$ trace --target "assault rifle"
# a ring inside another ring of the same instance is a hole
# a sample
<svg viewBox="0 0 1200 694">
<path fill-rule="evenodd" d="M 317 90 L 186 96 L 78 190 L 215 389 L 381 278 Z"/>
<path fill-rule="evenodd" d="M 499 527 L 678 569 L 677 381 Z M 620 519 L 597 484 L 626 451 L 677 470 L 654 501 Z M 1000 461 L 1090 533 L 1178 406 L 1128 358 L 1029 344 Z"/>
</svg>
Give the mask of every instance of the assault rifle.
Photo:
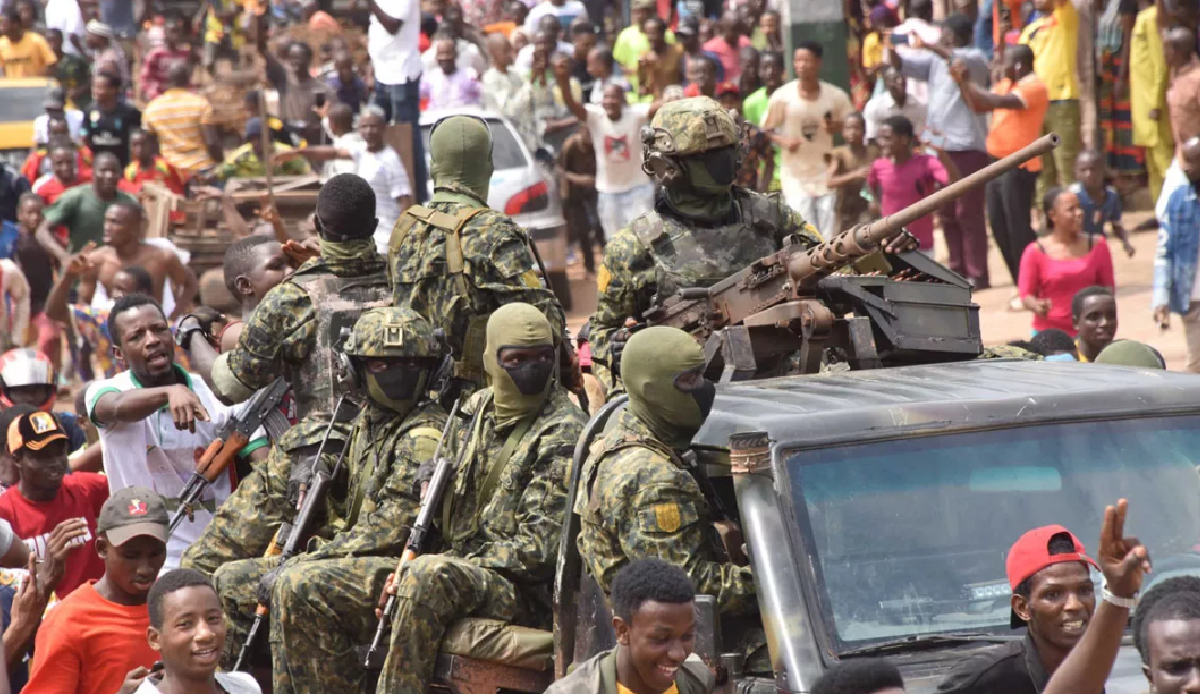
<svg viewBox="0 0 1200 694">
<path fill-rule="evenodd" d="M 936 211 L 968 191 L 1056 148 L 1060 138 L 1053 133 L 881 220 L 850 229 L 824 242 L 806 248 L 790 238 L 780 251 L 760 259 L 730 277 L 708 287 L 686 288 L 673 296 L 655 299 L 655 305 L 640 317 L 649 325 L 668 325 L 689 332 L 704 346 L 712 378 L 719 371 L 721 381 L 734 381 L 782 373 L 795 358 L 800 373 L 818 372 L 827 347 L 842 351 L 852 368 L 877 368 L 884 365 L 974 358 L 982 352 L 977 307 L 971 301 L 971 286 L 965 279 L 915 250 L 890 257 L 889 273 L 838 274 L 855 262 L 883 248 L 902 233 L 906 225 Z"/>
<path fill-rule="evenodd" d="M 435 513 L 458 465 L 456 461 L 442 455 L 444 444 L 453 425 L 459 414 L 461 399 L 456 400 L 442 432 L 434 455 L 435 469 L 421 503 L 417 517 L 411 529 L 405 548 L 393 573 L 393 584 L 398 581 L 406 564 L 422 554 L 427 536 L 431 529 Z M 374 671 L 381 670 L 386 658 L 385 632 L 394 617 L 396 600 L 394 592 L 388 596 L 374 636 L 365 657 L 364 668 Z"/>
<path fill-rule="evenodd" d="M 192 520 L 195 505 L 205 490 L 221 476 L 260 426 L 266 426 L 275 440 L 290 426 L 277 408 L 288 389 L 288 383 L 279 377 L 270 385 L 260 390 L 247 402 L 242 418 L 229 418 L 200 458 L 179 499 L 179 505 L 170 519 L 168 534 L 173 533 L 185 518 Z"/>
<path fill-rule="evenodd" d="M 340 411 L 348 396 L 342 394 L 335 406 L 321 443 L 313 460 L 311 472 L 307 480 L 301 484 L 297 504 L 297 515 L 290 525 L 283 524 L 266 552 L 267 556 L 279 555 L 280 559 L 279 566 L 299 553 L 301 547 L 307 542 L 309 529 L 317 515 L 323 511 L 326 494 L 332 481 L 337 476 L 349 446 L 349 442 L 344 443 L 331 472 L 326 472 L 321 463 L 323 453 Z M 253 623 L 232 670 L 241 670 L 242 665 L 258 635 L 264 618 L 269 614 L 269 597 L 264 594 L 260 583 L 259 598 Z M 276 542 L 280 536 L 287 534 L 281 549 Z"/>
</svg>

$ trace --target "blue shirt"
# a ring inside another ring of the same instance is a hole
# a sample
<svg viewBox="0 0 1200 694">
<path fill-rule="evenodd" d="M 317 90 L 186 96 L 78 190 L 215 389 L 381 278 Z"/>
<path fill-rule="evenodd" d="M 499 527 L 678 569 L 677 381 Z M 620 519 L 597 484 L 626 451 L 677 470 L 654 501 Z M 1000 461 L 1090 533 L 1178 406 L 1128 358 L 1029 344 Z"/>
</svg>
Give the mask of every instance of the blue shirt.
<svg viewBox="0 0 1200 694">
<path fill-rule="evenodd" d="M 1123 211 L 1119 194 L 1110 186 L 1105 187 L 1104 200 L 1099 204 L 1090 197 L 1082 183 L 1076 181 L 1068 189 L 1076 195 L 1084 212 L 1084 231 L 1089 234 L 1104 236 L 1106 223 L 1120 224 Z"/>
<path fill-rule="evenodd" d="M 994 0 L 982 0 L 979 6 L 978 15 L 974 29 L 973 45 L 980 50 L 991 60 L 994 56 L 993 24 Z"/>
<path fill-rule="evenodd" d="M 988 132 L 986 114 L 974 112 L 963 99 L 960 87 L 953 79 L 948 62 L 928 51 L 905 55 L 901 63 L 901 75 L 927 82 L 929 93 L 927 108 L 926 125 L 929 129 L 941 131 L 945 138 L 944 148 L 947 152 L 986 151 L 986 140 Z M 954 59 L 961 60 L 967 65 L 969 79 L 981 88 L 986 88 L 990 81 L 990 70 L 987 59 L 980 50 L 973 48 L 957 48 L 952 51 Z"/>
<path fill-rule="evenodd" d="M 19 238 L 19 229 L 16 223 L 5 220 L 0 223 L 0 259 L 12 259 L 14 256 L 17 242 Z"/>
<path fill-rule="evenodd" d="M 1168 305 L 1173 313 L 1186 314 L 1191 300 L 1198 262 L 1200 258 L 1200 202 L 1193 184 L 1179 186 L 1171 193 L 1161 218 L 1154 266 L 1153 307 Z"/>
<path fill-rule="evenodd" d="M 368 93 L 364 82 L 357 75 L 351 84 L 343 84 L 337 75 L 333 74 L 327 78 L 327 84 L 336 94 L 337 100 L 352 107 L 356 112 L 368 99 Z"/>
</svg>

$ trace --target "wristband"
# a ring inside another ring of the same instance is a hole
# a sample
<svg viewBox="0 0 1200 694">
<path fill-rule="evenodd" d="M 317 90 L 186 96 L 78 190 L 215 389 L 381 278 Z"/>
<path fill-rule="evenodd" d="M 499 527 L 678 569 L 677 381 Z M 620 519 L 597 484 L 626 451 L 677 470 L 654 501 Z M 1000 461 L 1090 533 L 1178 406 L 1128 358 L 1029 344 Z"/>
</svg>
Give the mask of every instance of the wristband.
<svg viewBox="0 0 1200 694">
<path fill-rule="evenodd" d="M 1138 597 L 1125 598 L 1114 595 L 1106 586 L 1101 589 L 1101 599 L 1115 606 L 1133 610 L 1138 605 Z"/>
</svg>

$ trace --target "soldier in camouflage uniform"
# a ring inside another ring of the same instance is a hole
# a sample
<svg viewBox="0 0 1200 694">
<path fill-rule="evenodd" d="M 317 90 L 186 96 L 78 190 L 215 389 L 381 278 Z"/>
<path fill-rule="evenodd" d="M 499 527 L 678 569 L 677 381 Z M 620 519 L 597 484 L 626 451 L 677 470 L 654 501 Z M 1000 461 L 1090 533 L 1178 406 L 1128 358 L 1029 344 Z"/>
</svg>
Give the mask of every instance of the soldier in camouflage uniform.
<svg viewBox="0 0 1200 694">
<path fill-rule="evenodd" d="M 408 309 L 380 308 L 364 312 L 355 325 L 343 351 L 355 362 L 361 388 L 367 392 L 366 406 L 353 422 L 347 453 L 326 497 L 325 523 L 314 531 L 306 551 L 279 567 L 276 557 L 257 557 L 225 563 L 215 571 L 214 581 L 230 626 L 224 663 L 231 666 L 245 639 L 261 595 L 269 601 L 271 645 L 276 692 L 319 691 L 321 687 L 306 689 L 292 683 L 293 675 L 305 683 L 313 674 L 324 678 L 324 688 L 354 692 L 360 670 L 352 651 L 375 627 L 368 613 L 385 578 L 401 554 L 419 506 L 416 477 L 421 464 L 433 457 L 446 416 L 440 406 L 426 398 L 431 377 L 438 367 L 442 349 L 428 323 Z M 335 681 L 349 686 L 332 687 Z"/>
<path fill-rule="evenodd" d="M 565 316 L 557 298 L 539 281 L 528 235 L 507 216 L 488 208 L 487 199 L 493 168 L 491 135 L 486 124 L 470 116 L 453 116 L 434 124 L 430 137 L 430 166 L 436 192 L 428 205 L 410 207 L 396 223 L 388 250 L 388 271 L 393 290 L 394 305 L 413 309 L 444 330 L 455 362 L 455 375 L 465 395 L 484 385 L 483 350 L 488 316 L 502 305 L 517 302 L 532 304 L 544 312 L 558 340 L 565 332 Z"/>
<path fill-rule="evenodd" d="M 710 286 L 780 248 L 785 237 L 795 234 L 810 245 L 821 241 L 819 232 L 774 196 L 765 196 L 733 184 L 739 160 L 740 126 L 727 111 L 711 98 L 697 97 L 664 104 L 644 131 L 644 170 L 660 184 L 654 210 L 640 217 L 608 241 L 602 266 L 598 270 L 598 306 L 591 320 L 591 348 L 594 372 L 609 390 L 619 389 L 620 335 L 615 335 L 629 318 L 638 323 L 657 295 L 666 298 L 684 288 Z"/>
<path fill-rule="evenodd" d="M 448 627 L 458 618 L 485 617 L 548 630 L 552 612 L 552 585 L 558 539 L 566 509 L 565 487 L 574 448 L 586 419 L 555 380 L 556 348 L 552 327 L 538 308 L 520 303 L 499 307 L 486 326 L 485 368 L 493 386 L 476 392 L 463 409 L 471 423 L 453 423 L 451 457 L 466 452 L 442 502 L 439 516 L 443 554 L 426 554 L 409 563 L 393 588 L 398 596 L 389 652 L 376 690 L 381 694 L 425 694 L 440 643 Z"/>
<path fill-rule="evenodd" d="M 583 468 L 575 511 L 582 519 L 578 545 L 583 563 L 602 589 L 609 593 L 616 573 L 629 562 L 654 556 L 686 569 L 698 592 L 713 595 L 723 615 L 753 614 L 757 609 L 756 592 L 749 567 L 728 562 L 714 525 L 714 513 L 682 456 L 711 410 L 716 388 L 702 376 L 705 361 L 701 348 L 686 332 L 658 325 L 633 334 L 625 349 L 623 375 L 629 398 L 628 406 L 591 454 Z"/>
<path fill-rule="evenodd" d="M 292 385 L 299 422 L 277 441 L 266 463 L 246 478 L 221 508 L 200 539 L 185 554 L 181 565 L 211 574 L 225 561 L 262 556 L 281 524 L 293 517 L 299 480 L 289 480 L 293 473 L 310 471 L 336 402 L 330 343 L 343 327 L 330 322 L 339 317 L 349 326 L 364 307 L 386 305 L 388 292 L 385 263 L 374 247 L 375 195 L 366 181 L 349 173 L 333 177 L 319 192 L 316 210 L 317 229 L 320 236 L 320 257 L 305 262 L 294 274 L 269 291 L 247 320 L 235 349 L 220 356 L 211 369 L 214 389 L 223 400 L 241 402 L 282 374 Z M 331 432 L 325 451 L 327 459 L 334 459 L 348 437 L 354 407 L 345 407 Z"/>
</svg>

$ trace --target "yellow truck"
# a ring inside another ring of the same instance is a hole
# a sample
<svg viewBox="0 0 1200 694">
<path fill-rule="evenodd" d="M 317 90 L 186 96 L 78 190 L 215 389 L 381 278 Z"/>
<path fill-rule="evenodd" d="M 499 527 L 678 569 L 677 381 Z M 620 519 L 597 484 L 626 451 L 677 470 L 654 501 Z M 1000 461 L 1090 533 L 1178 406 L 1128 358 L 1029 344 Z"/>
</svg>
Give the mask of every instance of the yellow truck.
<svg viewBox="0 0 1200 694">
<path fill-rule="evenodd" d="M 41 77 L 31 78 L 0 78 L 0 161 L 18 169 L 28 156 L 33 142 L 34 128 L 34 121 L 44 113 L 44 103 L 49 92 L 56 83 L 52 79 Z"/>
</svg>

